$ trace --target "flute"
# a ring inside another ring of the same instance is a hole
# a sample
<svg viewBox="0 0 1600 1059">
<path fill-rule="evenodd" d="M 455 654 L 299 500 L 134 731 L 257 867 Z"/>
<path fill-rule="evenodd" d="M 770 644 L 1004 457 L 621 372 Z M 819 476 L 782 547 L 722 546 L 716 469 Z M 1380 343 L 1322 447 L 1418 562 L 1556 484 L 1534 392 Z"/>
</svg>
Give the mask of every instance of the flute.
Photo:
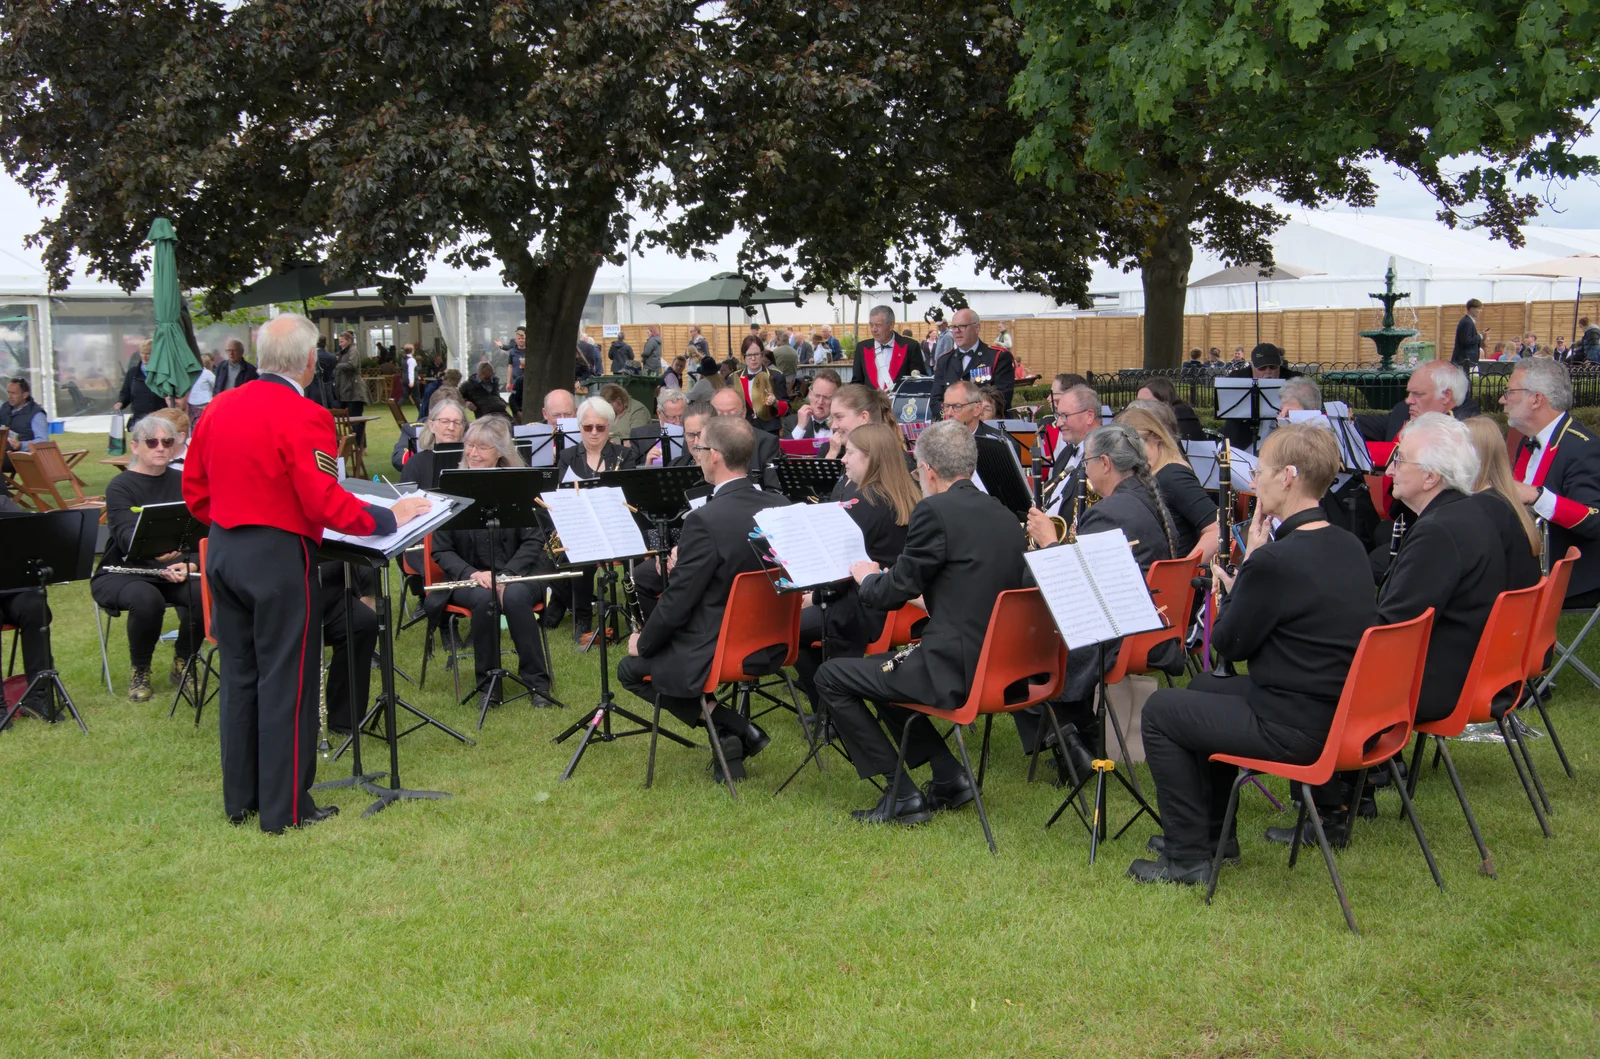
<svg viewBox="0 0 1600 1059">
<path fill-rule="evenodd" d="M 106 573 L 155 577 L 161 577 L 164 572 L 164 568 L 148 568 L 128 567 L 113 565 L 103 565 L 95 573 Z M 197 571 L 190 571 L 187 576 L 191 579 L 198 579 L 202 575 Z"/>
<path fill-rule="evenodd" d="M 567 571 L 553 574 L 512 576 L 502 575 L 497 579 L 496 584 L 501 586 L 511 584 L 574 578 L 582 576 L 583 571 Z M 424 587 L 425 592 L 443 591 L 475 587 L 482 587 L 473 579 L 462 580 L 429 584 Z"/>
</svg>

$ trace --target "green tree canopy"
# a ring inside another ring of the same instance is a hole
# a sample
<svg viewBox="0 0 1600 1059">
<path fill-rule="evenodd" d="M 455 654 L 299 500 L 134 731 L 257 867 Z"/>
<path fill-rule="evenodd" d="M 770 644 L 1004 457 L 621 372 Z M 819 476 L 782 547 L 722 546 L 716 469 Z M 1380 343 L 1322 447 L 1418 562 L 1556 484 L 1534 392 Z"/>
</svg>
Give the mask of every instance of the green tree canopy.
<svg viewBox="0 0 1600 1059">
<path fill-rule="evenodd" d="M 1513 178 L 1581 176 L 1598 172 L 1597 160 L 1573 149 L 1600 89 L 1593 48 L 1600 6 L 1585 0 L 1480 0 L 1226 2 L 1222 0 L 1015 0 L 1027 65 L 1015 84 L 1014 103 L 1034 123 L 1017 150 L 1018 168 L 1071 196 L 1087 171 L 1114 179 L 1130 223 L 1104 232 L 1108 260 L 1142 268 L 1146 297 L 1146 362 L 1152 366 L 1176 366 L 1181 356 L 1183 298 L 1196 241 L 1233 263 L 1271 260 L 1269 237 L 1285 218 L 1248 196 L 1261 190 L 1303 206 L 1373 204 L 1372 160 L 1384 158 L 1412 174 L 1439 200 L 1442 222 L 1479 224 L 1516 246 L 1519 227 L 1535 213 L 1539 198 L 1515 191 Z"/>
</svg>

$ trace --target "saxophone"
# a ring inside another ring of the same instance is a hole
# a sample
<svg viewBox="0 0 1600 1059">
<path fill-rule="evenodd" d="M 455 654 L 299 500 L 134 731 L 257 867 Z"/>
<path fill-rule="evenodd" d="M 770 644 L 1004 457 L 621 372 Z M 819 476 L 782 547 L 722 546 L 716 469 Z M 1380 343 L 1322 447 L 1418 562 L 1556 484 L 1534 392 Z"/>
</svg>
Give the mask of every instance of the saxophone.
<svg viewBox="0 0 1600 1059">
<path fill-rule="evenodd" d="M 769 370 L 764 370 L 750 378 L 749 393 L 751 408 L 757 418 L 763 421 L 770 420 L 774 414 L 774 408 L 768 405 L 767 400 L 773 393 Z"/>
</svg>

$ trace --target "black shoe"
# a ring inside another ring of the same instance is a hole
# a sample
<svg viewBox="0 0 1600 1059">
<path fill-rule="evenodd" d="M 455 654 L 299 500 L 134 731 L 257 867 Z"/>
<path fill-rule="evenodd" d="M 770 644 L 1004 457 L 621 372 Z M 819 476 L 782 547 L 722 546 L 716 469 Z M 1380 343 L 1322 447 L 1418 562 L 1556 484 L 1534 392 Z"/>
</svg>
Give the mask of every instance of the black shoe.
<svg viewBox="0 0 1600 1059">
<path fill-rule="evenodd" d="M 852 818 L 861 822 L 874 824 L 893 823 L 910 826 L 927 822 L 933 816 L 928 803 L 921 791 L 914 784 L 902 783 L 903 793 L 896 799 L 887 789 L 875 808 L 852 811 Z M 909 791 L 904 790 L 909 785 Z"/>
<path fill-rule="evenodd" d="M 1375 798 L 1375 793 L 1370 789 L 1363 794 L 1358 804 L 1358 817 L 1366 819 L 1377 819 L 1378 811 Z"/>
<path fill-rule="evenodd" d="M 734 780 L 746 779 L 746 772 L 744 766 L 744 743 L 738 736 L 727 734 L 719 734 L 722 753 L 727 762 L 728 770 Z M 708 766 L 713 782 L 723 784 L 727 780 L 714 753 Z"/>
<path fill-rule="evenodd" d="M 1126 875 L 1138 883 L 1163 882 L 1192 886 L 1208 881 L 1210 865 L 1208 861 L 1184 862 L 1171 861 L 1164 855 L 1155 860 L 1140 859 L 1133 861 Z"/>
<path fill-rule="evenodd" d="M 256 810 L 247 810 L 237 814 L 229 814 L 227 818 L 230 824 L 236 827 L 241 826 L 251 818 L 256 812 Z"/>
<path fill-rule="evenodd" d="M 771 736 L 751 721 L 744 733 L 740 737 L 743 749 L 743 755 L 745 759 L 753 758 L 768 746 L 771 741 Z"/>
<path fill-rule="evenodd" d="M 351 729 L 330 724 L 328 727 L 329 734 L 335 737 L 349 739 L 353 734 Z"/>
<path fill-rule="evenodd" d="M 975 788 L 967 776 L 963 774 L 952 780 L 944 782 L 936 781 L 930 783 L 926 796 L 927 804 L 930 812 L 955 809 L 973 801 L 976 794 Z"/>
<path fill-rule="evenodd" d="M 549 687 L 530 686 L 529 699 L 530 705 L 536 708 L 554 708 L 555 704 L 550 695 Z"/>
<path fill-rule="evenodd" d="M 592 629 L 592 615 L 584 615 L 574 614 L 573 621 L 573 627 L 576 635 L 581 637 L 590 633 Z"/>
<path fill-rule="evenodd" d="M 336 804 L 316 807 L 301 816 L 300 826 L 305 827 L 320 823 L 339 814 L 340 810 Z"/>
<path fill-rule="evenodd" d="M 546 605 L 540 617 L 540 623 L 547 630 L 554 629 L 559 626 L 566 614 L 566 610 L 564 606 L 552 603 Z"/>
<path fill-rule="evenodd" d="M 1334 811 L 1330 810 L 1323 818 L 1323 827 L 1330 846 L 1337 848 L 1345 846 L 1348 841 L 1348 834 L 1343 823 L 1335 824 L 1328 818 Z M 1265 834 L 1267 841 L 1284 845 L 1292 845 L 1294 838 L 1294 827 L 1271 827 L 1266 829 Z M 1315 830 L 1308 819 L 1301 829 L 1301 844 L 1315 847 L 1318 843 Z M 1338 818 L 1342 820 L 1346 810 L 1337 810 Z"/>
<path fill-rule="evenodd" d="M 1225 843 L 1223 860 L 1230 865 L 1237 866 L 1241 864 L 1242 860 L 1239 847 L 1236 839 Z M 1165 857 L 1165 835 L 1157 834 L 1150 837 L 1145 847 L 1160 857 Z"/>
</svg>

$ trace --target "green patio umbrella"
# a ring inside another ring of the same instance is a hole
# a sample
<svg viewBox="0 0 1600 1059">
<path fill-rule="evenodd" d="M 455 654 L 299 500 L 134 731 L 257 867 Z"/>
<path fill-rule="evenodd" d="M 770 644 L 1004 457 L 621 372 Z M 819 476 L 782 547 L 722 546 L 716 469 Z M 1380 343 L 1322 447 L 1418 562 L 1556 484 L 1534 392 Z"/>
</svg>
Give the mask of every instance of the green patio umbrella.
<svg viewBox="0 0 1600 1059">
<path fill-rule="evenodd" d="M 202 370 L 202 365 L 186 334 L 183 324 L 183 301 L 176 267 L 175 250 L 176 236 L 171 223 L 164 217 L 153 221 L 147 240 L 154 244 L 153 293 L 156 327 L 150 360 L 145 370 L 147 384 L 153 393 L 170 398 L 185 396 Z"/>
<path fill-rule="evenodd" d="M 649 303 L 663 307 L 704 306 L 725 307 L 727 316 L 728 355 L 732 358 L 731 333 L 731 308 L 749 303 L 762 305 L 764 314 L 768 303 L 788 302 L 793 303 L 799 301 L 794 290 L 770 288 L 763 291 L 755 290 L 752 281 L 737 273 L 725 272 L 715 274 L 708 280 L 676 292 L 653 299 Z M 765 317 L 770 323 L 770 314 Z"/>
</svg>

